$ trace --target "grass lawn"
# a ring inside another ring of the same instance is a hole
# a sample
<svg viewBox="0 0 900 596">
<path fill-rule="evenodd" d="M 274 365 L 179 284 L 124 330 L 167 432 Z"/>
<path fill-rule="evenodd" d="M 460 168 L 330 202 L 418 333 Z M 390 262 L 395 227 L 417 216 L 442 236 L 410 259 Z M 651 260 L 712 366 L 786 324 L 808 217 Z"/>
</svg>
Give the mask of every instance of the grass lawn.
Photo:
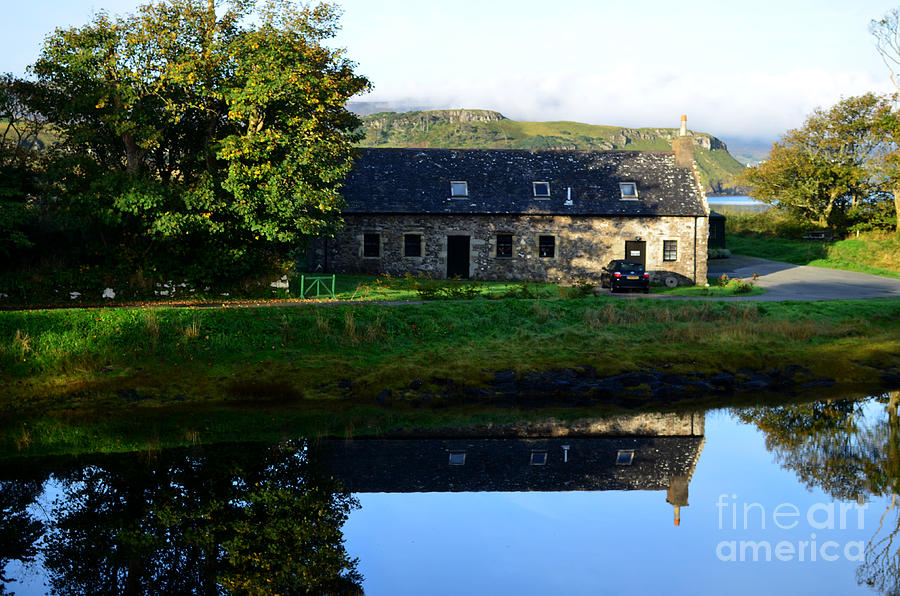
<svg viewBox="0 0 900 596">
<path fill-rule="evenodd" d="M 541 298 L 553 298 L 564 297 L 567 293 L 567 289 L 553 283 L 530 282 L 448 280 L 430 280 L 422 278 L 341 274 L 335 276 L 335 295 L 338 300 L 363 301 L 415 301 L 426 299 L 428 289 L 448 288 L 451 295 L 454 290 L 471 292 L 471 298 L 481 298 L 498 299 L 508 297 Z M 292 282 L 292 287 L 299 291 L 299 279 Z M 434 298 L 446 297 L 445 293 Z"/>
</svg>

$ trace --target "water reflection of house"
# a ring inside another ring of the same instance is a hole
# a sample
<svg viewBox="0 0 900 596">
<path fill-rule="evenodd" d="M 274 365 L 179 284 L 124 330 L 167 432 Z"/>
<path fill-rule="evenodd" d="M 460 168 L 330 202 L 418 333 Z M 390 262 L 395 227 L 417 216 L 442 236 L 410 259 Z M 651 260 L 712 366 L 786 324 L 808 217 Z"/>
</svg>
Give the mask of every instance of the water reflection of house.
<svg viewBox="0 0 900 596">
<path fill-rule="evenodd" d="M 688 485 L 704 444 L 704 414 L 651 414 L 601 421 L 566 436 L 515 438 L 496 438 L 488 431 L 483 436 L 452 439 L 394 439 L 321 440 L 315 448 L 316 459 L 352 493 L 400 492 L 568 491 L 646 490 L 667 492 L 667 500 L 675 509 L 675 525 L 680 524 L 680 507 L 688 505 Z M 557 427 L 553 433 L 558 435 L 567 429 Z"/>
</svg>

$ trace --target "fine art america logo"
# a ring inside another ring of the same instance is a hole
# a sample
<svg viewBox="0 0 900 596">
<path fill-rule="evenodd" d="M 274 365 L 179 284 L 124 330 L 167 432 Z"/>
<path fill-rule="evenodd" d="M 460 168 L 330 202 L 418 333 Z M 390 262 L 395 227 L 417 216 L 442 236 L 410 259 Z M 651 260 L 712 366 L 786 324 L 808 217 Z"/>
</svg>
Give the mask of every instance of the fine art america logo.
<svg viewBox="0 0 900 596">
<path fill-rule="evenodd" d="M 840 559 L 859 562 L 864 560 L 865 542 L 860 540 L 841 541 L 832 539 L 840 536 L 834 531 L 842 530 L 851 532 L 864 529 L 864 516 L 868 504 L 832 502 L 828 503 L 815 503 L 803 509 L 792 503 L 782 503 L 768 509 L 763 504 L 755 502 L 741 502 L 736 494 L 722 494 L 716 500 L 717 528 L 721 531 L 733 531 L 757 534 L 761 531 L 779 539 L 773 540 L 728 539 L 719 541 L 716 547 L 716 557 L 723 562 L 768 562 L 772 561 L 799 562 L 836 561 Z"/>
</svg>

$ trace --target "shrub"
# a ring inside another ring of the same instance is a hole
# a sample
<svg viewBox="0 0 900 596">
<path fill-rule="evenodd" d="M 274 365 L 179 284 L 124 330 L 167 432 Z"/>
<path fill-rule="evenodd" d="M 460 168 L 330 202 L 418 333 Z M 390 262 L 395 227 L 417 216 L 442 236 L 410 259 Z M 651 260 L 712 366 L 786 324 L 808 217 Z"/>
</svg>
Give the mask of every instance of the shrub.
<svg viewBox="0 0 900 596">
<path fill-rule="evenodd" d="M 568 291 L 568 298 L 583 298 L 592 295 L 595 287 L 595 284 L 584 278 L 580 278 L 575 280 L 575 281 Z"/>
<path fill-rule="evenodd" d="M 473 299 L 481 294 L 481 288 L 479 282 L 467 282 L 458 279 L 448 280 L 437 280 L 428 279 L 415 282 L 415 289 L 420 298 L 424 300 L 430 300 L 447 299 L 451 300 L 468 299 Z"/>
<path fill-rule="evenodd" d="M 754 213 L 728 213 L 726 221 L 726 232 L 745 237 L 775 238 L 773 237 L 800 239 L 810 230 L 810 224 L 777 209 L 769 209 L 765 211 Z"/>
<path fill-rule="evenodd" d="M 504 295 L 504 297 L 511 298 L 518 298 L 529 299 L 536 298 L 537 294 L 527 281 L 522 281 L 516 286 L 508 290 Z"/>
<path fill-rule="evenodd" d="M 732 288 L 735 294 L 740 294 L 749 293 L 752 289 L 752 284 L 744 281 L 740 279 L 732 279 L 727 282 L 726 286 Z"/>
</svg>

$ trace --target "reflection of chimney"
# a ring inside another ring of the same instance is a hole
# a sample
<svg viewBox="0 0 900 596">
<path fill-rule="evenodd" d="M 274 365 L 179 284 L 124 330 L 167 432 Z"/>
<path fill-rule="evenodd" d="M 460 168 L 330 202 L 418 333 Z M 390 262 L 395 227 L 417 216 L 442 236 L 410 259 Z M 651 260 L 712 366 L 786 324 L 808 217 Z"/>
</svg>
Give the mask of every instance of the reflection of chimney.
<svg viewBox="0 0 900 596">
<path fill-rule="evenodd" d="M 667 495 L 667 502 L 674 506 L 674 526 L 680 526 L 680 508 L 683 506 L 688 506 L 688 490 L 690 478 L 686 476 L 677 476 L 670 479 Z"/>
<path fill-rule="evenodd" d="M 687 135 L 687 119 L 686 115 L 682 115 L 681 120 L 680 135 L 674 140 L 675 161 L 677 167 L 691 168 L 693 165 L 693 139 Z"/>
</svg>

